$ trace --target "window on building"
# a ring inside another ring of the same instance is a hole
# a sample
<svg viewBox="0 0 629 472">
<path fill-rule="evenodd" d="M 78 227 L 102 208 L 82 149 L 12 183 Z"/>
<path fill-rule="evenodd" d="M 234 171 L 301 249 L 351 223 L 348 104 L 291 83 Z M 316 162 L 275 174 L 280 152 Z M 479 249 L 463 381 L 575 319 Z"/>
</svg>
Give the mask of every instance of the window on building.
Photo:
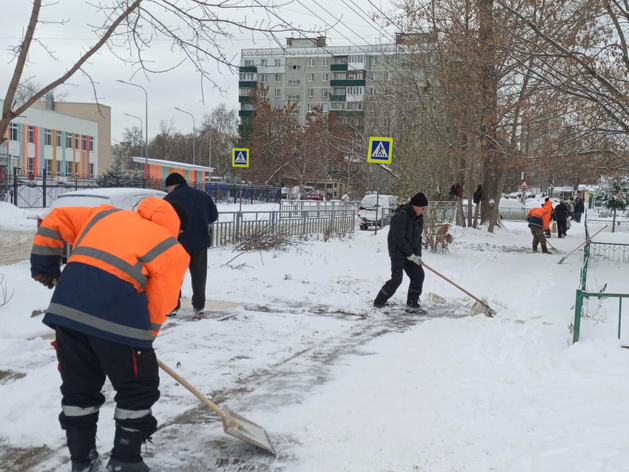
<svg viewBox="0 0 629 472">
<path fill-rule="evenodd" d="M 266 67 L 268 64 L 268 60 L 266 59 L 262 59 L 261 61 L 261 65 L 262 67 Z"/>
<path fill-rule="evenodd" d="M 361 86 L 350 86 L 352 87 L 347 87 L 347 91 L 346 93 L 350 95 L 362 95 L 364 92 L 364 88 Z"/>
<path fill-rule="evenodd" d="M 329 66 L 329 58 L 326 58 L 322 59 L 322 67 L 326 67 Z"/>
<path fill-rule="evenodd" d="M 370 58 L 370 65 L 373 66 L 377 65 L 377 57 L 373 56 L 371 57 Z"/>
<path fill-rule="evenodd" d="M 245 60 L 245 67 L 249 67 L 254 66 L 254 61 L 252 60 Z"/>
<path fill-rule="evenodd" d="M 312 98 L 313 96 L 314 98 L 314 89 L 308 89 L 308 97 Z"/>
<path fill-rule="evenodd" d="M 274 89 L 274 97 L 277 97 L 275 98 L 281 97 L 281 89 Z"/>
<path fill-rule="evenodd" d="M 276 103 L 275 105 L 274 103 L 274 108 L 275 110 L 279 110 L 281 107 L 281 105 Z"/>
<path fill-rule="evenodd" d="M 240 88 L 239 91 L 239 96 L 250 96 L 252 89 L 250 88 Z"/>
<path fill-rule="evenodd" d="M 90 136 L 89 139 L 89 148 L 90 152 L 93 152 L 94 150 L 94 137 Z"/>
<path fill-rule="evenodd" d="M 92 163 L 91 162 L 89 166 L 90 168 L 90 177 L 94 178 L 93 177 L 95 176 L 94 171 L 94 164 Z"/>
<path fill-rule="evenodd" d="M 62 139 L 62 135 L 61 131 L 56 130 L 56 138 L 55 145 L 59 147 L 62 147 L 63 145 Z"/>
<path fill-rule="evenodd" d="M 45 171 L 47 176 L 52 176 L 53 174 L 53 163 L 52 159 L 45 159 Z"/>
<path fill-rule="evenodd" d="M 353 63 L 363 63 L 364 61 L 364 56 L 354 55 L 350 55 L 348 59 L 348 62 Z"/>
<path fill-rule="evenodd" d="M 47 146 L 52 146 L 52 130 L 50 129 L 44 129 L 44 144 Z"/>
<path fill-rule="evenodd" d="M 68 149 L 72 149 L 72 134 L 70 133 L 66 133 L 66 146 L 64 146 Z"/>
<path fill-rule="evenodd" d="M 274 65 L 277 66 L 281 66 L 281 59 L 275 59 L 274 61 Z"/>
<path fill-rule="evenodd" d="M 59 159 L 57 159 L 56 164 L 56 175 L 64 175 L 62 167 L 63 162 Z"/>
<path fill-rule="evenodd" d="M 314 112 L 314 110 L 317 105 L 318 104 L 308 104 L 307 107 L 307 111 L 310 112 Z"/>
<path fill-rule="evenodd" d="M 328 82 L 329 78 L 329 74 L 327 73 L 323 73 L 325 74 L 322 74 L 321 78 L 322 82 Z"/>
<path fill-rule="evenodd" d="M 314 67 L 315 65 L 315 59 L 313 58 L 309 59 L 308 60 L 308 67 Z"/>
<path fill-rule="evenodd" d="M 240 73 L 240 80 L 243 81 L 255 81 L 256 79 L 256 74 L 254 73 L 249 72 L 247 73 Z"/>
<path fill-rule="evenodd" d="M 390 81 L 391 79 L 392 81 L 393 76 L 392 72 L 387 72 L 386 75 L 386 80 Z"/>
<path fill-rule="evenodd" d="M 293 94 L 291 95 L 287 95 L 287 100 L 296 101 L 300 100 L 300 95 L 298 94 Z"/>
<path fill-rule="evenodd" d="M 335 73 L 334 76 L 334 80 L 346 80 L 347 78 L 346 74 L 344 73 Z"/>
<path fill-rule="evenodd" d="M 74 149 L 79 150 L 79 136 L 78 134 L 74 134 Z"/>
<path fill-rule="evenodd" d="M 253 111 L 255 108 L 253 104 L 244 104 L 243 110 Z"/>
<path fill-rule="evenodd" d="M 375 72 L 370 72 L 369 74 L 369 78 L 373 81 L 377 81 L 377 73 Z"/>
<path fill-rule="evenodd" d="M 375 96 L 376 95 L 376 91 L 374 87 L 371 87 L 367 89 L 367 95 L 371 96 Z"/>
<path fill-rule="evenodd" d="M 33 173 L 34 171 L 34 158 L 30 157 L 27 159 L 27 163 L 28 169 L 27 167 L 28 173 Z"/>
<path fill-rule="evenodd" d="M 327 103 L 323 103 L 322 108 L 323 112 L 327 113 L 329 110 L 329 104 Z"/>
<path fill-rule="evenodd" d="M 299 114 L 300 112 L 300 110 L 297 106 L 296 108 L 292 110 L 292 114 Z"/>
<path fill-rule="evenodd" d="M 34 143 L 34 127 L 32 126 L 28 126 L 28 143 Z"/>
<path fill-rule="evenodd" d="M 315 78 L 315 74 L 308 74 L 307 80 L 309 81 L 307 82 L 314 82 Z"/>
<path fill-rule="evenodd" d="M 323 89 L 322 88 L 321 93 L 322 98 L 326 98 L 329 97 L 329 90 L 327 89 Z"/>
<path fill-rule="evenodd" d="M 301 66 L 297 64 L 291 64 L 286 68 L 289 70 L 300 70 L 301 68 Z"/>
<path fill-rule="evenodd" d="M 282 77 L 281 74 L 275 74 L 275 82 L 280 82 L 282 81 Z"/>
<path fill-rule="evenodd" d="M 72 176 L 74 175 L 73 170 L 73 162 L 68 162 L 67 160 L 66 165 L 66 171 L 65 175 L 68 176 Z"/>
<path fill-rule="evenodd" d="M 259 77 L 259 81 L 262 82 L 266 82 L 267 80 L 267 75 L 265 74 L 261 74 Z"/>
<path fill-rule="evenodd" d="M 81 149 L 83 150 L 87 150 L 87 136 L 83 135 L 81 139 Z"/>
<path fill-rule="evenodd" d="M 288 85 L 291 86 L 296 86 L 300 85 L 301 81 L 297 79 L 292 79 L 288 80 Z"/>
<path fill-rule="evenodd" d="M 18 141 L 19 137 L 19 125 L 16 123 L 10 123 L 10 127 L 9 138 L 12 141 Z"/>
</svg>

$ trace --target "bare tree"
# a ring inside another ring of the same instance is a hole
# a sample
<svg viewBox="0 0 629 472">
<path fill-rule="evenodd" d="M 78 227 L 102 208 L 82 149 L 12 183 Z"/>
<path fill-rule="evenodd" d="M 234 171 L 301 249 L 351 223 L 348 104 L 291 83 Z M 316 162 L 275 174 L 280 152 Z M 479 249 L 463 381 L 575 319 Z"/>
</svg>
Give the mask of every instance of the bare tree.
<svg viewBox="0 0 629 472">
<path fill-rule="evenodd" d="M 90 77 L 85 65 L 103 48 L 107 48 L 123 61 L 144 73 L 165 72 L 168 68 L 160 68 L 147 58 L 149 48 L 155 39 L 165 39 L 171 41 L 173 50 L 178 50 L 182 58 L 181 63 L 187 60 L 192 62 L 204 81 L 217 86 L 212 78 L 210 69 L 216 64 L 230 70 L 237 65 L 233 63 L 234 58 L 227 57 L 219 40 L 233 36 L 232 31 L 266 34 L 274 38 L 277 34 L 297 31 L 278 14 L 279 7 L 274 0 L 227 0 L 216 2 L 201 0 L 183 0 L 175 2 L 168 0 L 114 0 L 89 5 L 94 9 L 94 16 L 102 19 L 102 23 L 93 27 L 95 43 L 80 51 L 80 58 L 55 80 L 41 87 L 24 103 L 16 104 L 15 97 L 27 67 L 29 54 L 34 45 L 42 47 L 51 53 L 50 49 L 36 38 L 37 26 L 46 21 L 42 16 L 42 0 L 33 0 L 31 15 L 22 40 L 14 49 L 14 68 L 5 97 L 0 123 L 0 144 L 5 140 L 4 136 L 10 122 L 47 93 L 64 83 L 78 71 Z M 246 12 L 253 13 L 254 22 L 242 18 Z M 282 6 L 292 2 L 288 0 Z"/>
</svg>

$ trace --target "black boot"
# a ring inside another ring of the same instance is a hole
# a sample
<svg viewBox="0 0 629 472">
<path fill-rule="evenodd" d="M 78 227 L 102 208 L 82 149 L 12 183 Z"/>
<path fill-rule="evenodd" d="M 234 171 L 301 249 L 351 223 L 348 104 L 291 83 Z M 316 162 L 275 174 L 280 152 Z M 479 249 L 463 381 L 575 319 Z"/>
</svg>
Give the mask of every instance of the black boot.
<svg viewBox="0 0 629 472">
<path fill-rule="evenodd" d="M 542 252 L 546 254 L 552 254 L 547 248 L 545 245 L 543 246 L 542 247 Z"/>
<path fill-rule="evenodd" d="M 538 251 L 537 246 L 533 246 L 532 250 L 534 253 L 538 253 Z"/>
<path fill-rule="evenodd" d="M 141 456 L 141 446 L 148 438 L 146 432 L 123 427 L 117 424 L 113 447 L 107 467 L 107 472 L 149 472 L 149 468 L 144 462 Z"/>
<path fill-rule="evenodd" d="M 91 472 L 96 470 L 100 464 L 100 458 L 95 446 L 96 438 L 96 427 L 92 428 L 77 430 L 66 430 L 67 445 L 71 456 L 72 472 Z"/>
<path fill-rule="evenodd" d="M 419 300 L 419 293 L 409 291 L 407 298 L 407 302 L 405 312 L 411 314 L 426 314 L 427 312 L 420 307 Z"/>
<path fill-rule="evenodd" d="M 376 298 L 373 303 L 373 306 L 377 308 L 381 308 L 385 306 L 387 301 L 389 297 L 381 290 L 380 290 Z"/>
</svg>

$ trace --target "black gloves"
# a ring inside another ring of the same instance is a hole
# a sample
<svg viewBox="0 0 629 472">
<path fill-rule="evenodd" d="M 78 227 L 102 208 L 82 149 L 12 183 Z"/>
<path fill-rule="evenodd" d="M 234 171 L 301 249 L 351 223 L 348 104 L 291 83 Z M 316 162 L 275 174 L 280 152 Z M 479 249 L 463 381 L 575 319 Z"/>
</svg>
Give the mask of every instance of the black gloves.
<svg viewBox="0 0 629 472">
<path fill-rule="evenodd" d="M 53 289 L 56 284 L 56 280 L 52 275 L 44 273 L 39 273 L 32 278 L 45 286 L 50 289 Z"/>
</svg>

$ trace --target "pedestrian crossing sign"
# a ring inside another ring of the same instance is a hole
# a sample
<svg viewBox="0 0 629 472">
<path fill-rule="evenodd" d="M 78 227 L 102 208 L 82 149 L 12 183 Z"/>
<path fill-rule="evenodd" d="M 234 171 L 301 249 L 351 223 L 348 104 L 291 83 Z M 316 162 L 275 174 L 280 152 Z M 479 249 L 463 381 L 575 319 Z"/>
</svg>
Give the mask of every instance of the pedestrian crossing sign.
<svg viewBox="0 0 629 472">
<path fill-rule="evenodd" d="M 387 137 L 370 137 L 369 142 L 369 147 L 367 159 L 367 162 L 373 163 L 390 164 L 392 160 L 393 138 Z"/>
<path fill-rule="evenodd" d="M 249 148 L 232 148 L 232 167 L 241 167 L 249 168 Z"/>
</svg>

